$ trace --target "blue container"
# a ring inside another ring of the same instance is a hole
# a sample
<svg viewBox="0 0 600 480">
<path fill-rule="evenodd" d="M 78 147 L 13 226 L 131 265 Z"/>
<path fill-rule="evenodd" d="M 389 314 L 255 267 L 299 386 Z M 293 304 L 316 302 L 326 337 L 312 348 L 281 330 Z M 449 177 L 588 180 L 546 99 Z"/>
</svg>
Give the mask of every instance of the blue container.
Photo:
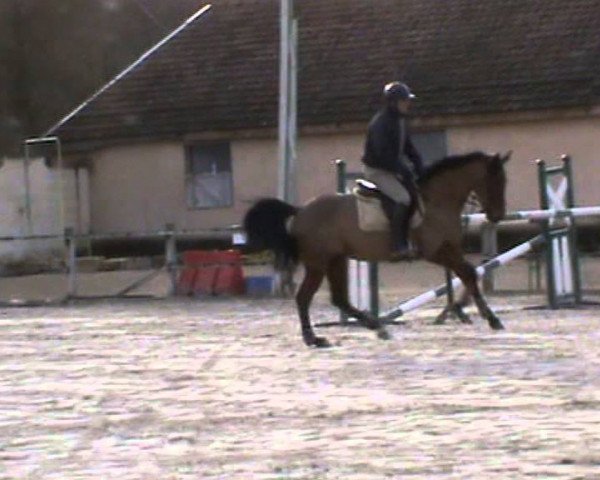
<svg viewBox="0 0 600 480">
<path fill-rule="evenodd" d="M 246 284 L 246 294 L 249 296 L 267 296 L 272 295 L 273 291 L 273 276 L 249 276 L 245 278 Z"/>
</svg>

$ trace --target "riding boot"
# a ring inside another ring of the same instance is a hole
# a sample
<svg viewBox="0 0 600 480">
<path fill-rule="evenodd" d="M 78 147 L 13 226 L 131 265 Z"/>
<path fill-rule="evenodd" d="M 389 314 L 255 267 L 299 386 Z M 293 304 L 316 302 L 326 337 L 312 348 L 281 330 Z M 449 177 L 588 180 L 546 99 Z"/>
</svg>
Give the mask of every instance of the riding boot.
<svg viewBox="0 0 600 480">
<path fill-rule="evenodd" d="M 408 254 L 410 249 L 408 241 L 408 218 L 410 207 L 406 205 L 394 202 L 388 199 L 382 202 L 383 209 L 390 222 L 390 227 L 393 245 L 393 256 L 400 256 Z"/>
<path fill-rule="evenodd" d="M 394 243 L 394 253 L 399 254 L 404 254 L 408 253 L 410 249 L 408 239 L 408 224 L 409 206 L 402 204 L 397 204 L 394 213 L 391 224 L 391 230 Z"/>
</svg>

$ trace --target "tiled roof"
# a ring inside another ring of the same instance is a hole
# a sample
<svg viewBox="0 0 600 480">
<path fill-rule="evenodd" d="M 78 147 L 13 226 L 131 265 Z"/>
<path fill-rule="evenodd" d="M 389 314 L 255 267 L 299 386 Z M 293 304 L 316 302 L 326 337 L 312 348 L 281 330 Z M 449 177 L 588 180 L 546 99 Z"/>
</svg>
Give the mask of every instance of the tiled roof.
<svg viewBox="0 0 600 480">
<path fill-rule="evenodd" d="M 600 97 L 600 0 L 295 0 L 299 23 L 299 125 L 304 126 L 367 121 L 379 104 L 380 87 L 390 79 L 404 79 L 420 97 L 414 113 L 421 116 L 497 112 L 595 105 Z M 58 134 L 66 142 L 101 142 L 114 139 L 155 138 L 205 131 L 273 127 L 277 124 L 279 31 L 279 0 L 214 0 L 212 10 L 194 22 L 73 116 L 47 133 Z"/>
</svg>

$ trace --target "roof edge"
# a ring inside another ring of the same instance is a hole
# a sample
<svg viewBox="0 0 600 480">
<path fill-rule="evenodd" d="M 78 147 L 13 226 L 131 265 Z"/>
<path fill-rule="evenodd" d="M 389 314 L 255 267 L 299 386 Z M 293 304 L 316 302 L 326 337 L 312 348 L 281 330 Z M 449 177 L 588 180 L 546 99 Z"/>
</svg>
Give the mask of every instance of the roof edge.
<svg viewBox="0 0 600 480">
<path fill-rule="evenodd" d="M 150 48 L 143 53 L 132 63 L 101 87 L 83 102 L 55 124 L 42 135 L 44 136 L 55 135 L 58 130 L 87 106 L 98 97 L 118 82 L 137 67 L 142 64 L 160 48 L 188 27 L 192 23 L 206 13 L 212 8 L 212 4 L 207 4 L 188 18 L 179 26 Z"/>
<path fill-rule="evenodd" d="M 427 117 L 415 117 L 411 124 L 415 132 L 451 128 L 500 124 L 579 119 L 593 117 L 600 117 L 600 104 L 590 107 L 566 108 L 479 114 L 443 115 Z M 170 134 L 148 137 L 143 136 L 139 137 L 114 138 L 107 141 L 90 140 L 86 141 L 63 142 L 63 148 L 67 154 L 83 154 L 107 148 L 147 143 L 176 142 L 187 143 L 223 140 L 237 141 L 273 139 L 277 139 L 277 128 L 273 127 L 235 130 L 218 130 L 181 134 Z M 312 136 L 342 134 L 363 134 L 366 130 L 367 122 L 350 122 L 342 123 L 306 126 L 299 129 L 299 136 Z"/>
</svg>

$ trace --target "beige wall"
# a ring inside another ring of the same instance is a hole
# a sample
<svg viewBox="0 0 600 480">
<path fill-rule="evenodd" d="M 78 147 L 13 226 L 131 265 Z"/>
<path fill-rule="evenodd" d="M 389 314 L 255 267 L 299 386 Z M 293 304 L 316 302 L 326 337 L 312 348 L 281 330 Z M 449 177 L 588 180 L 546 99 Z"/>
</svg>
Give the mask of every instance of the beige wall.
<svg viewBox="0 0 600 480">
<path fill-rule="evenodd" d="M 600 116 L 583 119 L 536 121 L 479 126 L 450 127 L 446 129 L 449 153 L 464 153 L 476 150 L 482 150 L 491 152 L 513 150 L 512 160 L 508 165 L 508 210 L 539 208 L 535 159 L 542 158 L 550 165 L 560 165 L 560 156 L 565 153 L 571 155 L 573 162 L 576 201 L 580 205 L 600 205 Z M 346 158 L 351 170 L 359 169 L 364 139 L 362 135 L 345 135 L 315 136 L 301 141 L 299 148 L 299 179 L 311 179 L 300 183 L 300 199 L 305 201 L 315 195 L 332 189 L 334 180 L 331 161 L 336 158 Z"/>
<path fill-rule="evenodd" d="M 277 144 L 273 139 L 262 140 L 248 140 L 236 141 L 232 143 L 231 150 L 234 184 L 234 191 L 235 203 L 234 208 L 226 212 L 217 213 L 214 219 L 213 226 L 218 227 L 221 216 L 227 219 L 227 224 L 240 223 L 245 211 L 259 198 L 266 196 L 277 196 L 277 182 L 278 176 L 276 158 L 277 160 Z"/>
<path fill-rule="evenodd" d="M 342 159 L 346 160 L 348 171 L 356 171 L 361 169 L 360 159 L 362 152 L 364 140 L 361 135 L 351 134 L 337 134 L 333 135 L 314 136 L 301 139 L 298 146 L 298 200 L 303 203 L 320 194 L 327 192 L 335 192 L 336 186 L 336 174 L 335 159 Z"/>
<path fill-rule="evenodd" d="M 109 148 L 95 155 L 90 181 L 92 229 L 96 232 L 148 232 L 162 229 L 168 223 L 173 223 L 180 229 L 209 229 L 238 223 L 248 204 L 257 196 L 254 192 L 259 191 L 263 194 L 275 194 L 276 170 L 267 163 L 275 157 L 276 147 L 272 142 L 252 141 L 235 142 L 232 146 L 232 160 L 234 167 L 234 189 L 236 200 L 233 208 L 206 209 L 191 209 L 187 207 L 185 193 L 185 151 L 182 143 L 171 143 L 151 144 Z"/>
<path fill-rule="evenodd" d="M 512 160 L 508 165 L 508 183 L 507 197 L 509 210 L 532 208 L 538 208 L 537 175 L 535 159 L 540 158 L 545 160 L 548 165 L 560 165 L 560 156 L 565 153 L 571 155 L 573 163 L 576 202 L 580 205 L 600 205 L 600 116 L 584 119 L 573 119 L 557 121 L 541 121 L 483 126 L 455 127 L 447 130 L 449 150 L 454 153 L 461 153 L 478 149 L 490 151 L 500 151 L 513 150 Z"/>
<path fill-rule="evenodd" d="M 175 143 L 151 144 L 110 148 L 96 154 L 90 180 L 91 211 L 92 227 L 95 232 L 145 232 L 162 229 L 166 223 L 175 223 L 179 229 L 211 229 L 239 223 L 248 207 L 260 197 L 277 195 L 277 142 L 273 139 L 243 140 L 233 142 L 231 151 L 233 168 L 235 203 L 232 208 L 207 209 L 190 209 L 186 207 L 185 190 L 185 160 L 183 144 Z M 335 190 L 335 159 L 340 157 L 353 158 L 356 169 L 363 139 L 354 134 L 333 136 L 318 136 L 302 140 L 299 145 L 298 178 L 302 179 L 298 189 L 301 203 L 322 192 Z"/>
<path fill-rule="evenodd" d="M 180 187 L 184 177 L 183 150 L 181 146 L 168 144 L 149 144 L 141 146 L 119 147 L 104 150 L 94 157 L 94 162 L 90 176 L 90 193 L 92 230 L 97 233 L 111 231 L 148 231 L 164 228 L 165 223 L 178 221 L 183 212 L 180 207 L 183 203 L 183 191 Z"/>
<path fill-rule="evenodd" d="M 90 181 L 92 227 L 94 231 L 150 231 L 163 228 L 166 223 L 173 222 L 178 228 L 193 229 L 206 229 L 223 227 L 239 223 L 249 205 L 262 196 L 274 196 L 277 191 L 277 142 L 273 139 L 241 140 L 232 142 L 232 161 L 234 172 L 235 205 L 231 208 L 204 210 L 187 209 L 185 199 L 185 169 L 183 143 L 168 143 L 109 148 L 95 155 Z M 538 206 L 536 169 L 533 161 L 540 156 L 554 165 L 561 153 L 570 153 L 574 160 L 577 201 L 583 205 L 600 205 L 600 190 L 597 186 L 597 172 L 600 168 L 600 116 L 587 119 L 496 124 L 485 126 L 452 127 L 447 130 L 450 154 L 478 150 L 499 151 L 514 150 L 513 159 L 509 167 L 509 209 L 534 208 Z M 364 141 L 363 134 L 326 134 L 301 137 L 298 147 L 298 184 L 299 204 L 321 193 L 335 191 L 335 158 L 347 159 L 350 171 L 360 169 L 360 159 Z"/>
</svg>

